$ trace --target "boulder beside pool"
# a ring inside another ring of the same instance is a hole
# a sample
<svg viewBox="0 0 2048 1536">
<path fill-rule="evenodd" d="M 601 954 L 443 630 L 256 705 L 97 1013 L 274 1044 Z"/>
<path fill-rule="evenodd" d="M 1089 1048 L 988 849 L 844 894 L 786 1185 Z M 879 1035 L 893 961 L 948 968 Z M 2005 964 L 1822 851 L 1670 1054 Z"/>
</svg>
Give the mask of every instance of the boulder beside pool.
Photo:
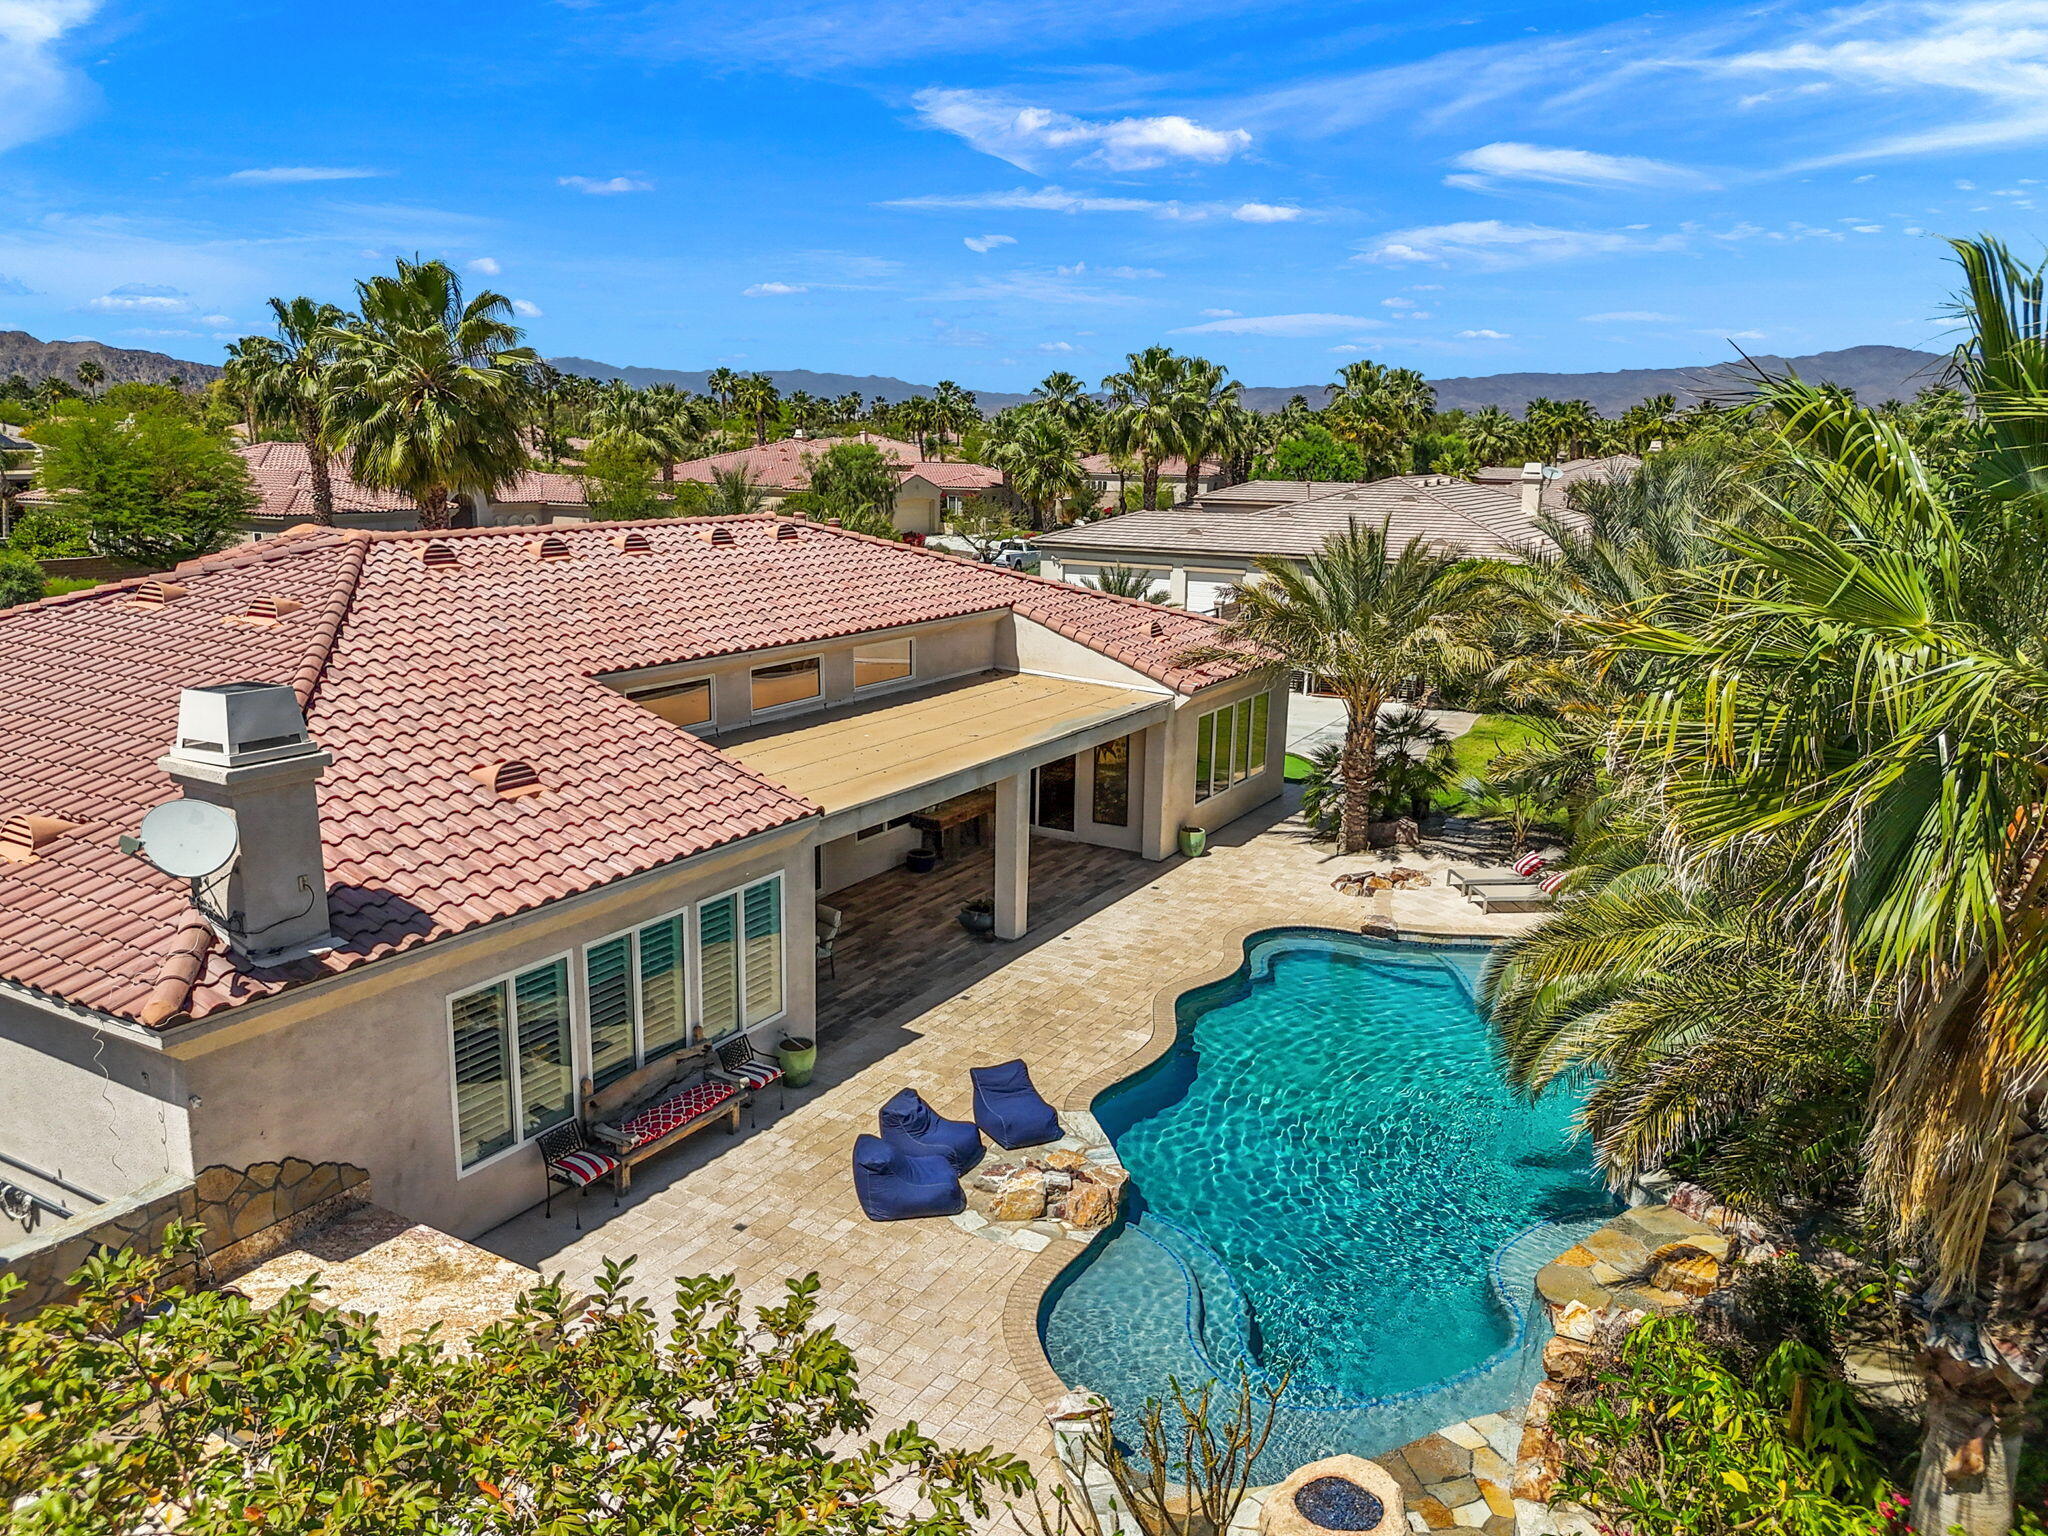
<svg viewBox="0 0 2048 1536">
<path fill-rule="evenodd" d="M 1297 1470 L 1268 1493 L 1259 1516 L 1260 1536 L 1321 1536 L 1330 1532 L 1350 1533 L 1354 1536 L 1392 1536 L 1409 1531 L 1401 1490 L 1391 1475 L 1377 1464 L 1356 1456 L 1340 1455 L 1310 1463 Z"/>
</svg>

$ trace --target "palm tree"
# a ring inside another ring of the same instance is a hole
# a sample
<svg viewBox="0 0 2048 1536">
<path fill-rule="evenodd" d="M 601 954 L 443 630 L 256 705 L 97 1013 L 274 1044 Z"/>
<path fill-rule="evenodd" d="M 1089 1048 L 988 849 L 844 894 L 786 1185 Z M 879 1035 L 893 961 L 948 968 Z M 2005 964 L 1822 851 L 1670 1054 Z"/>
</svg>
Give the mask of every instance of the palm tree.
<svg viewBox="0 0 2048 1536">
<path fill-rule="evenodd" d="M 1489 658 L 1477 635 L 1487 596 L 1473 563 L 1441 554 L 1419 537 L 1392 553 L 1385 526 L 1352 525 L 1304 561 L 1265 556 L 1254 561 L 1261 579 L 1242 585 L 1218 644 L 1191 652 L 1190 659 L 1226 659 L 1273 674 L 1298 669 L 1318 677 L 1343 700 L 1347 715 L 1341 762 L 1344 785 L 1339 851 L 1349 854 L 1365 851 L 1373 801 L 1380 710 L 1416 683 L 1444 682 L 1477 673 Z"/>
<path fill-rule="evenodd" d="M 1170 600 L 1166 589 L 1160 585 L 1156 573 L 1128 566 L 1110 566 L 1102 569 L 1086 583 L 1095 589 L 1113 595 L 1141 600 L 1155 605 L 1170 606 Z"/>
<path fill-rule="evenodd" d="M 662 481 L 672 481 L 676 461 L 688 457 L 697 440 L 689 399 L 668 385 L 666 395 L 656 393 L 663 385 L 642 392 L 615 380 L 592 414 L 593 435 L 651 464 L 660 464 Z"/>
<path fill-rule="evenodd" d="M 77 364 L 74 372 L 80 383 L 90 395 L 96 395 L 99 387 L 106 377 L 104 367 L 95 360 L 87 359 Z"/>
<path fill-rule="evenodd" d="M 1143 505 L 1150 508 L 1156 501 L 1161 463 L 1177 446 L 1186 404 L 1182 392 L 1187 361 L 1160 345 L 1127 356 L 1126 369 L 1103 379 L 1103 387 L 1112 397 L 1106 427 L 1113 450 L 1134 454 L 1142 464 Z"/>
<path fill-rule="evenodd" d="M 1032 409 L 1012 414 L 1023 418 L 996 443 L 989 455 L 991 467 L 1002 471 L 1011 490 L 1023 501 L 1034 528 L 1045 528 L 1053 511 L 1079 493 L 1086 482 L 1079 464 L 1079 445 L 1071 430 L 1050 414 Z"/>
<path fill-rule="evenodd" d="M 1522 427 L 1498 405 L 1488 405 L 1471 414 L 1466 423 L 1466 433 L 1475 454 L 1483 465 L 1510 464 L 1522 451 Z"/>
<path fill-rule="evenodd" d="M 307 452 L 313 523 L 332 524 L 334 512 L 326 415 L 332 391 L 336 338 L 349 318 L 341 308 L 300 295 L 288 301 L 273 297 L 268 302 L 276 323 L 274 338 L 245 338 L 259 344 L 235 355 L 233 365 L 245 370 L 245 383 L 262 416 L 289 421 Z"/>
<path fill-rule="evenodd" d="M 2048 512 L 2048 401 L 2028 381 L 2048 376 L 2048 322 L 2034 300 L 2042 278 L 1990 241 L 1959 243 L 1976 337 L 1959 364 L 1987 422 L 1994 471 L 1975 485 L 1953 486 L 1934 474 L 1895 425 L 1838 391 L 1767 379 L 1758 403 L 1777 422 L 1787 482 L 1771 527 L 1728 535 L 1745 568 L 1740 579 L 1701 584 L 1690 625 L 1638 617 L 1612 625 L 1615 646 L 1654 663 L 1635 725 L 1667 778 L 1668 839 L 1682 874 L 1752 868 L 1767 853 L 1779 866 L 1760 898 L 1842 991 L 1892 995 L 1870 1107 L 1869 1193 L 1922 1264 L 1928 1398 L 1913 1521 L 1918 1530 L 1988 1533 L 2008 1528 L 2021 1425 L 2048 1363 L 2048 1268 L 2039 1259 L 2028 1191 L 2048 1187 L 2048 1115 L 2041 1066 L 2048 1035 L 2048 785 L 2048 691 L 2042 683 L 2048 603 L 2039 554 Z"/>
<path fill-rule="evenodd" d="M 1070 429 L 1078 433 L 1093 412 L 1093 403 L 1082 380 L 1069 372 L 1056 371 L 1047 375 L 1035 388 L 1030 403 L 1035 408 L 1049 413 Z"/>
<path fill-rule="evenodd" d="M 261 412 L 259 396 L 254 381 L 265 363 L 272 339 L 253 335 L 242 337 L 228 348 L 228 359 L 222 369 L 223 384 L 240 409 L 245 442 L 257 442 Z"/>
<path fill-rule="evenodd" d="M 729 367 L 721 366 L 710 371 L 706 379 L 706 391 L 726 412 L 736 409 L 734 392 L 741 376 Z"/>
<path fill-rule="evenodd" d="M 349 454 L 353 477 L 363 483 L 406 493 L 416 502 L 422 528 L 448 528 L 456 494 L 490 495 L 528 467 L 524 371 L 538 360 L 510 319 L 511 301 L 488 289 L 465 301 L 458 276 L 444 263 L 399 261 L 396 272 L 357 283 L 359 318 L 332 333 L 335 356 L 327 418 L 336 450 Z"/>
<path fill-rule="evenodd" d="M 933 422 L 942 436 L 950 431 L 956 439 L 970 427 L 982 419 L 974 394 L 951 380 L 941 380 L 935 385 L 931 401 Z"/>
<path fill-rule="evenodd" d="M 733 407 L 748 418 L 751 424 L 756 445 L 767 443 L 767 422 L 775 413 L 780 399 L 779 392 L 768 375 L 756 372 L 738 378 L 728 389 Z"/>
<path fill-rule="evenodd" d="M 1328 387 L 1332 397 L 1326 413 L 1327 422 L 1338 435 L 1350 438 L 1364 455 L 1370 474 L 1383 475 L 1399 473 L 1407 469 L 1406 441 L 1427 423 L 1436 405 L 1434 391 L 1418 372 L 1361 360 L 1341 369 L 1338 384 Z"/>
<path fill-rule="evenodd" d="M 1217 451 L 1229 427 L 1229 411 L 1237 402 L 1241 385 L 1224 383 L 1227 369 L 1204 358 L 1189 358 L 1182 368 L 1179 417 L 1176 434 L 1178 448 L 1185 461 L 1183 499 L 1191 499 L 1198 494 L 1202 461 Z"/>
</svg>

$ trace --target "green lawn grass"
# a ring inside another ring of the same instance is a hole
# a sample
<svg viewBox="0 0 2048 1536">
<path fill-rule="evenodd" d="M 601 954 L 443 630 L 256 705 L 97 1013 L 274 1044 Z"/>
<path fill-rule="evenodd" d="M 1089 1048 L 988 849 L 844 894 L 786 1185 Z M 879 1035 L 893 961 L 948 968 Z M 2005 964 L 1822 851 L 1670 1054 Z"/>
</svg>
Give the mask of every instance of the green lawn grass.
<svg viewBox="0 0 2048 1536">
<path fill-rule="evenodd" d="M 91 588 L 103 584 L 99 579 L 74 577 L 49 577 L 46 582 L 46 595 L 53 596 Z"/>
<path fill-rule="evenodd" d="M 1457 785 L 1467 776 L 1483 775 L 1496 754 L 1522 745 L 1537 733 L 1535 723 L 1524 717 L 1509 715 L 1481 715 L 1467 733 L 1453 739 L 1451 747 L 1455 767 L 1452 779 L 1436 797 L 1437 808 L 1455 815 L 1464 805 L 1464 797 Z"/>
</svg>

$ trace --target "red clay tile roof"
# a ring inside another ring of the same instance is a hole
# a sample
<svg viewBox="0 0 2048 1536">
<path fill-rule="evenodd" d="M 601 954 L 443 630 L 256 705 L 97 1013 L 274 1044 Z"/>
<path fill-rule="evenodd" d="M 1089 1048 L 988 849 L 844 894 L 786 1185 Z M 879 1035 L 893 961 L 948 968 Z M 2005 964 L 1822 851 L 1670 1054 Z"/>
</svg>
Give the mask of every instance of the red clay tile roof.
<svg viewBox="0 0 2048 1536">
<path fill-rule="evenodd" d="M 154 1026 L 209 1014 L 816 814 L 816 808 L 607 688 L 597 674 L 713 657 L 1008 607 L 1185 694 L 1240 673 L 1232 666 L 1179 667 L 1174 658 L 1215 633 L 1212 620 L 815 524 L 766 516 L 722 521 L 733 542 L 711 546 L 700 518 L 637 523 L 652 550 L 626 555 L 606 525 L 545 529 L 571 546 L 569 559 L 535 559 L 533 527 L 430 534 L 304 527 L 183 566 L 174 574 L 184 593 L 156 607 L 134 601 L 146 579 L 111 584 L 0 612 L 0 818 L 31 814 L 77 824 L 22 861 L 0 861 L 0 978 L 55 998 Z M 115 845 L 176 788 L 155 764 L 171 740 L 181 686 L 249 679 L 291 683 L 306 703 L 313 737 L 335 757 L 319 789 L 336 951 L 262 972 L 238 967 L 191 909 L 183 886 Z M 480 763 L 530 762 L 543 792 L 503 798 L 472 776 Z M 263 597 L 297 604 L 263 627 L 227 622 Z M 429 565 L 422 553 L 437 541 L 454 562 Z"/>
<path fill-rule="evenodd" d="M 1091 476 L 1115 478 L 1118 472 L 1112 455 L 1105 453 L 1094 453 L 1083 456 L 1079 462 L 1083 472 Z M 1159 472 L 1162 480 L 1185 478 L 1186 460 L 1181 456 L 1169 456 L 1161 461 Z M 1218 460 L 1204 459 L 1200 467 L 1200 474 L 1206 477 L 1220 473 L 1222 466 Z M 1129 478 L 1134 484 L 1142 478 L 1142 466 L 1129 468 Z"/>
<path fill-rule="evenodd" d="M 676 479 L 709 483 L 715 472 L 729 472 L 744 467 L 750 480 L 772 490 L 786 492 L 807 489 L 810 473 L 803 462 L 806 457 L 816 458 L 834 446 L 850 443 L 866 443 L 897 463 L 905 475 L 918 474 L 944 489 L 986 489 L 1003 483 L 1000 472 L 981 465 L 921 458 L 919 449 L 909 443 L 872 434 L 862 434 L 856 437 L 785 439 L 763 445 L 755 445 L 679 464 L 674 471 Z"/>
<path fill-rule="evenodd" d="M 304 444 L 294 442 L 267 442 L 238 446 L 262 502 L 250 515 L 254 518 L 291 524 L 308 521 L 313 514 L 309 460 Z M 491 499 L 498 504 L 585 505 L 587 499 L 577 476 L 529 470 Z M 330 480 L 335 509 L 340 514 L 410 512 L 414 501 L 402 493 L 367 488 L 348 477 L 346 460 L 338 457 L 330 462 Z"/>
</svg>

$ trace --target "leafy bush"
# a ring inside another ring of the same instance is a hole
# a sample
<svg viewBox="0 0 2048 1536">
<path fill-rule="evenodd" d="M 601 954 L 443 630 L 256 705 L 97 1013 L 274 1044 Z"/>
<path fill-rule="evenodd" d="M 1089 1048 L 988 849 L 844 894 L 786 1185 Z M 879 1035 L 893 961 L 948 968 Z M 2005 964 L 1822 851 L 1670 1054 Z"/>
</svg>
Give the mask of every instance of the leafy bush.
<svg viewBox="0 0 2048 1536">
<path fill-rule="evenodd" d="M 0 609 L 40 599 L 48 593 L 48 580 L 41 564 L 29 555 L 15 550 L 0 549 Z"/>
<path fill-rule="evenodd" d="M 1377 734 L 1371 816 L 1375 821 L 1409 815 L 1418 819 L 1425 815 L 1453 769 L 1449 735 L 1421 710 L 1405 707 L 1389 710 L 1382 716 Z M 1340 828 L 1343 792 L 1340 744 L 1332 743 L 1315 751 L 1303 783 L 1302 814 L 1316 840 L 1336 839 Z"/>
<path fill-rule="evenodd" d="M 260 1311 L 230 1290 L 190 1291 L 171 1279 L 170 1260 L 198 1231 L 186 1226 L 155 1257 L 122 1250 L 90 1259 L 78 1277 L 81 1299 L 0 1326 L 0 1524 L 19 1536 L 98 1536 L 118 1531 L 446 1536 L 564 1533 L 797 1532 L 839 1536 L 961 1536 L 986 1521 L 989 1495 L 1015 1495 L 1032 1485 L 1026 1465 L 1010 1455 L 944 1449 L 911 1426 L 860 1444 L 873 1415 L 857 1393 L 853 1354 L 829 1329 L 813 1330 L 818 1277 L 791 1282 L 785 1300 L 746 1319 L 731 1277 L 678 1277 L 667 1327 L 630 1290 L 629 1263 L 608 1262 L 586 1312 L 556 1281 L 540 1285 L 459 1355 L 438 1340 L 380 1341 L 374 1319 L 321 1309 L 310 1282 Z M 0 1275 L 0 1300 L 20 1284 Z"/>
<path fill-rule="evenodd" d="M 1368 478 L 1366 462 L 1356 448 L 1337 439 L 1326 427 L 1307 422 L 1282 440 L 1258 467 L 1257 479 L 1304 481 L 1362 481 Z"/>
<path fill-rule="evenodd" d="M 259 503 L 242 460 L 222 441 L 180 412 L 97 404 L 70 411 L 36 426 L 34 436 L 44 449 L 38 468 L 38 486 L 62 493 L 51 506 L 34 509 L 17 523 L 12 543 L 39 556 L 100 553 L 153 570 L 220 549 L 233 538 L 240 518 Z"/>
</svg>

